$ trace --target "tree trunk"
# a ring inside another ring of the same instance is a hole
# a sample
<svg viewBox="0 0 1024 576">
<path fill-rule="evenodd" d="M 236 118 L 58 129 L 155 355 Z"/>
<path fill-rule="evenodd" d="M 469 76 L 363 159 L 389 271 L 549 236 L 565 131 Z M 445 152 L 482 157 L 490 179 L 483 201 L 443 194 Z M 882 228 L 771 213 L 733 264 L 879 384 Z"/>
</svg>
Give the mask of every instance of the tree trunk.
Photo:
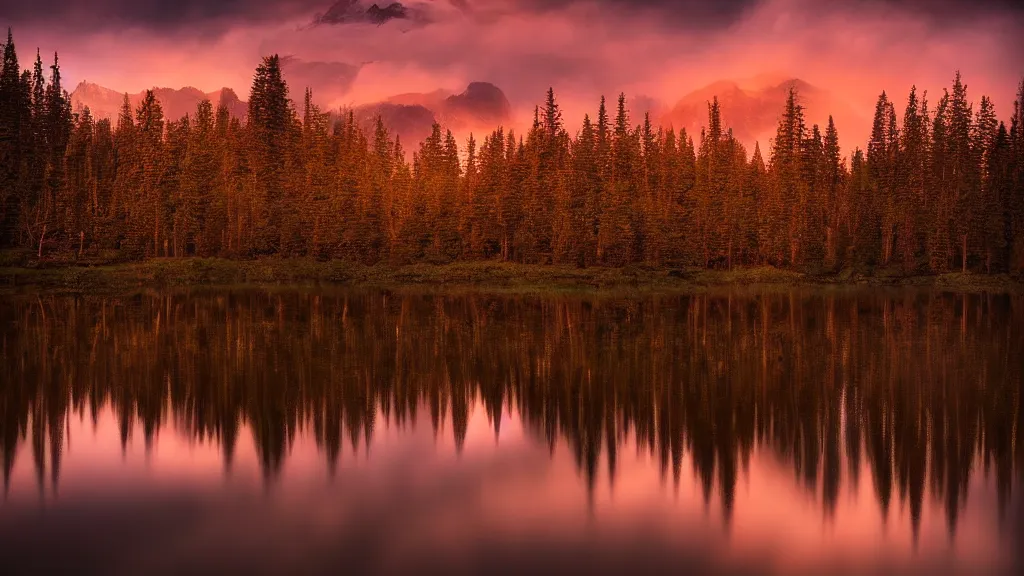
<svg viewBox="0 0 1024 576">
<path fill-rule="evenodd" d="M 43 248 L 43 244 L 47 230 L 47 225 L 44 224 L 41 235 L 39 241 L 38 251 L 37 254 L 37 258 L 41 259 L 42 255 Z"/>
<path fill-rule="evenodd" d="M 962 243 L 962 273 L 966 273 L 967 253 L 967 236 L 966 234 L 961 237 Z"/>
</svg>

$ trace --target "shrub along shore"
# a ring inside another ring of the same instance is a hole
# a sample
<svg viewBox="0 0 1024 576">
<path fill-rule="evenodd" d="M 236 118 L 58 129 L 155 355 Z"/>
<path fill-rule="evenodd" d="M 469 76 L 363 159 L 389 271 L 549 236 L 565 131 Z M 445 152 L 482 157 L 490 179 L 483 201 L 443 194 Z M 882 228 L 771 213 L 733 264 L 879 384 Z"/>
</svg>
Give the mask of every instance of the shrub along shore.
<svg viewBox="0 0 1024 576">
<path fill-rule="evenodd" d="M 492 261 L 433 264 L 392 265 L 380 264 L 369 266 L 336 260 L 322 261 L 299 258 L 268 258 L 249 260 L 186 258 L 153 259 L 139 262 L 67 262 L 20 260 L 9 256 L 0 258 L 0 293 L 113 293 L 155 289 L 176 289 L 196 287 L 274 286 L 336 286 L 392 289 L 407 287 L 460 288 L 518 291 L 598 290 L 621 289 L 645 291 L 690 291 L 741 286 L 909 286 L 953 291 L 1007 293 L 1024 292 L 1024 279 L 1018 276 L 954 273 L 924 276 L 908 276 L 884 269 L 865 271 L 847 269 L 837 272 L 796 272 L 767 267 L 747 267 L 728 270 L 635 266 L 617 268 L 529 265 Z"/>
</svg>

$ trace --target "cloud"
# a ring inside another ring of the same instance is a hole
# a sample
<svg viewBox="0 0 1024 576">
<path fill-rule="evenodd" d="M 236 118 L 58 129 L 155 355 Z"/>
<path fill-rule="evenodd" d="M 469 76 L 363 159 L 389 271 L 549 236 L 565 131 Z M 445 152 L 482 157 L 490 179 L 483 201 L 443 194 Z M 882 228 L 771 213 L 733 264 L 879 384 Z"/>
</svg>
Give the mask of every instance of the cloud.
<svg viewBox="0 0 1024 576">
<path fill-rule="evenodd" d="M 402 6 L 423 18 L 414 25 L 407 19 L 311 26 L 316 16 L 329 13 L 333 0 L 230 0 L 217 3 L 198 0 L 100 0 L 86 4 L 69 0 L 2 0 L 2 14 L 13 22 L 23 60 L 28 46 L 60 51 L 68 80 L 88 79 L 117 90 L 135 92 L 154 85 L 195 86 L 208 92 L 229 85 L 246 99 L 254 68 L 265 54 L 278 53 L 308 64 L 327 63 L 336 82 L 313 86 L 322 105 L 356 105 L 407 92 L 462 91 L 470 81 L 487 81 L 501 87 L 524 123 L 551 85 L 564 106 L 567 125 L 575 129 L 584 112 L 594 113 L 599 96 L 644 95 L 670 106 L 689 92 L 724 78 L 743 82 L 767 74 L 777 79 L 800 77 L 869 116 L 876 96 L 884 89 L 900 103 L 912 84 L 929 91 L 931 102 L 961 69 L 974 101 L 983 93 L 992 96 L 1001 117 L 1009 116 L 1016 86 L 1024 72 L 1019 54 L 1024 53 L 1024 6 L 1008 0 L 863 0 L 825 3 L 808 0 L 449 0 L 407 0 Z M 306 83 L 316 84 L 319 73 L 309 67 L 310 73 L 291 79 L 293 95 L 300 98 Z M 845 142 L 862 142 L 868 126 L 838 126 Z M 648 104 L 637 102 L 635 121 Z M 360 0 L 366 10 L 373 2 Z"/>
<path fill-rule="evenodd" d="M 197 34 L 220 34 L 240 24 L 252 24 L 278 21 L 308 14 L 324 5 L 324 0 L 90 0 L 86 3 L 79 0 L 0 0 L 0 13 L 9 24 L 31 26 L 45 25 L 66 32 L 97 32 L 130 28 L 136 28 L 166 33 Z"/>
<path fill-rule="evenodd" d="M 240 23 L 256 24 L 305 17 L 309 19 L 318 14 L 328 21 L 344 21 L 354 3 L 362 16 L 374 4 L 373 0 L 208 0 L 36 0 L 0 0 L 0 10 L 8 24 L 47 25 L 67 30 L 94 31 L 134 27 L 165 32 L 221 32 Z M 650 17 L 663 26 L 687 29 L 721 29 L 737 23 L 750 12 L 769 2 L 763 0 L 407 0 L 396 6 L 392 0 L 381 0 L 375 12 L 398 18 L 408 17 L 407 10 L 430 12 L 449 8 L 484 19 L 520 14 L 551 15 L 586 6 L 620 17 L 633 15 Z M 815 3 L 816 9 L 846 6 L 851 13 L 886 11 L 908 14 L 937 23 L 962 25 L 975 19 L 996 15 L 1020 19 L 1024 12 L 1024 5 L 1016 0 L 856 0 L 842 3 Z"/>
</svg>

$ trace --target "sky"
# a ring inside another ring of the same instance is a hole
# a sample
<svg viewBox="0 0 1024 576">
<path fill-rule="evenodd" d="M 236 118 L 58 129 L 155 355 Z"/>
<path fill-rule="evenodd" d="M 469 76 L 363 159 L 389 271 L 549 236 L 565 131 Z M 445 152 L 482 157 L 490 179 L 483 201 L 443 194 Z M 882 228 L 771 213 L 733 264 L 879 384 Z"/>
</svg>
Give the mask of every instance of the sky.
<svg viewBox="0 0 1024 576">
<path fill-rule="evenodd" d="M 293 94 L 301 95 L 304 83 L 323 84 L 314 96 L 325 106 L 361 104 L 404 92 L 461 91 L 469 81 L 489 81 L 503 88 L 519 115 L 527 115 L 552 85 L 571 124 L 595 109 L 599 95 L 652 98 L 669 106 L 689 92 L 718 80 L 736 80 L 747 87 L 787 78 L 802 78 L 869 115 L 878 94 L 884 89 L 897 101 L 899 114 L 912 83 L 936 97 L 960 69 L 973 101 L 990 94 L 1000 117 L 1008 120 L 1024 67 L 1024 3 L 1007 0 L 847 0 L 840 2 L 805 0 L 412 0 L 404 3 L 407 17 L 379 24 L 336 16 L 353 0 L 311 0 L 0 0 L 0 22 L 13 26 L 23 66 L 36 46 L 45 54 L 60 51 L 63 75 L 71 87 L 83 79 L 133 94 L 151 86 L 194 86 L 206 92 L 229 86 L 246 99 L 254 70 L 261 57 L 275 52 L 291 58 Z"/>
</svg>

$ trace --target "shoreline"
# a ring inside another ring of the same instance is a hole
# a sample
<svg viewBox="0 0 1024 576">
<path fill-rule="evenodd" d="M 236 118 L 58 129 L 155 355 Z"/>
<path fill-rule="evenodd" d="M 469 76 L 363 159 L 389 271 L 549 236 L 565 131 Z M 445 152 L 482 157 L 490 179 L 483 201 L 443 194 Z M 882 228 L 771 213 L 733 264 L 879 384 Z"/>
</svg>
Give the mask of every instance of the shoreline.
<svg viewBox="0 0 1024 576">
<path fill-rule="evenodd" d="M 1004 274 L 950 273 L 938 275 L 862 275 L 848 270 L 837 275 L 817 275 L 767 267 L 739 268 L 728 270 L 634 266 L 616 268 L 531 265 L 489 261 L 394 266 L 383 264 L 369 266 L 339 261 L 321 261 L 299 258 L 270 258 L 251 260 L 184 258 L 162 258 L 139 262 L 96 265 L 0 266 L 0 294 L 54 294 L 122 293 L 152 289 L 176 289 L 196 287 L 285 287 L 416 288 L 467 289 L 521 292 L 542 291 L 603 291 L 607 290 L 689 292 L 720 288 L 768 286 L 801 287 L 870 287 L 889 288 L 912 287 L 957 292 L 1024 293 L 1024 279 Z"/>
</svg>

